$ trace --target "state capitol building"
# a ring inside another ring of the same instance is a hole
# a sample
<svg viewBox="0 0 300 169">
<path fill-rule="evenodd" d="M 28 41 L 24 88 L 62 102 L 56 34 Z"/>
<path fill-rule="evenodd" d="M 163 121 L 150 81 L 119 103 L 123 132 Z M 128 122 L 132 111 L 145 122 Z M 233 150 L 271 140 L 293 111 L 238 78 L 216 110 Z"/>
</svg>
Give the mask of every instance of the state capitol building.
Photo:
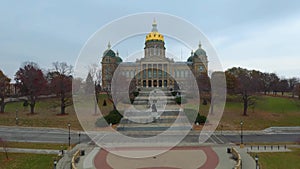
<svg viewBox="0 0 300 169">
<path fill-rule="evenodd" d="M 191 55 L 186 62 L 177 62 L 170 58 L 166 57 L 166 51 L 164 37 L 160 32 L 159 34 L 157 27 L 157 23 L 154 21 L 152 25 L 152 29 L 151 32 L 147 34 L 145 39 L 144 56 L 140 59 L 138 59 L 134 62 L 122 62 L 122 60 L 119 56 L 119 53 L 112 50 L 110 44 L 108 45 L 108 49 L 104 51 L 101 63 L 102 67 L 102 85 L 103 89 L 110 90 L 112 78 L 115 71 L 118 65 L 122 63 L 122 75 L 126 77 L 131 79 L 135 78 L 136 86 L 139 87 L 143 87 L 147 88 L 151 87 L 168 88 L 174 88 L 175 83 L 184 83 L 192 71 L 195 77 L 196 77 L 202 73 L 207 75 L 208 65 L 208 61 L 206 53 L 202 48 L 200 42 L 198 48 L 195 52 L 191 51 Z"/>
</svg>

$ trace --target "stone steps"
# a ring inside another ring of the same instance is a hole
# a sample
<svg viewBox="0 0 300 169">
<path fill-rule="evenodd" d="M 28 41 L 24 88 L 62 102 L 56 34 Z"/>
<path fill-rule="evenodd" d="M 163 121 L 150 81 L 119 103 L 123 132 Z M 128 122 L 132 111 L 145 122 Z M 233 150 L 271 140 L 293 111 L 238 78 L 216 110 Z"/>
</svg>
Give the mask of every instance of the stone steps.
<svg viewBox="0 0 300 169">
<path fill-rule="evenodd" d="M 151 115 L 151 111 L 143 111 L 141 112 L 137 111 L 128 111 L 124 113 L 124 116 L 131 117 L 138 117 L 149 116 Z M 168 111 L 164 111 L 162 112 L 158 111 L 158 114 L 162 114 L 159 116 L 164 117 L 169 116 L 173 116 L 175 117 L 179 115 L 180 114 L 179 111 L 173 110 L 166 110 Z"/>
<path fill-rule="evenodd" d="M 149 101 L 147 100 L 134 100 L 133 105 L 148 105 L 149 103 Z M 165 104 L 176 104 L 176 101 L 172 100 L 167 100 L 167 103 Z"/>
<path fill-rule="evenodd" d="M 129 119 L 124 119 L 120 122 L 123 124 L 135 124 L 148 123 L 152 123 L 153 119 L 154 118 L 150 117 L 146 116 L 148 117 L 138 117 L 136 118 L 132 117 Z M 175 122 L 176 118 L 179 120 L 181 120 L 179 119 L 184 117 L 168 117 L 170 118 L 164 117 L 162 117 L 157 120 L 156 119 L 157 123 L 171 123 Z"/>
<path fill-rule="evenodd" d="M 141 111 L 135 110 L 129 110 L 124 113 L 124 117 L 122 118 L 120 123 L 117 127 L 117 131 L 164 131 L 169 129 L 174 131 L 187 130 L 191 130 L 191 125 L 188 120 L 184 113 L 179 111 L 179 107 L 175 106 L 173 107 L 177 109 L 172 108 L 176 103 L 175 98 L 172 94 L 168 89 L 147 88 L 140 90 L 138 97 L 135 98 L 133 105 L 139 106 L 142 108 L 146 109 Z M 151 105 L 154 103 L 156 106 L 157 112 L 152 112 Z M 169 110 L 164 110 L 167 106 Z"/>
<path fill-rule="evenodd" d="M 140 132 L 145 131 L 163 131 L 167 130 L 178 131 L 182 130 L 187 131 L 185 130 L 189 130 L 192 128 L 189 126 L 185 126 L 181 125 L 183 126 L 175 126 L 170 128 L 170 126 L 152 126 L 154 127 L 146 126 L 141 126 L 125 127 L 118 127 L 117 130 L 120 131 L 142 131 Z"/>
</svg>

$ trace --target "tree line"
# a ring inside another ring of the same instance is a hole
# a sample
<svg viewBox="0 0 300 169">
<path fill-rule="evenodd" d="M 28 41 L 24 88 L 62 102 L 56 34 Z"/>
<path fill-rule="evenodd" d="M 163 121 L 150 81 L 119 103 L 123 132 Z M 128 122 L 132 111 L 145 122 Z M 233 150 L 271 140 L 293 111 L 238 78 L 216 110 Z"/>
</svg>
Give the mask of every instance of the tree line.
<svg viewBox="0 0 300 169">
<path fill-rule="evenodd" d="M 262 94 L 266 95 L 269 94 L 278 95 L 279 92 L 283 95 L 288 92 L 293 99 L 297 95 L 300 100 L 300 82 L 299 78 L 294 77 L 290 78 L 279 78 L 277 74 L 273 73 L 267 73 L 256 70 L 248 70 L 244 68 L 237 67 L 233 67 L 225 71 L 226 80 L 227 88 L 227 94 L 233 94 L 240 95 L 244 106 L 243 115 L 247 115 L 247 111 L 249 106 L 255 104 L 254 95 L 257 94 Z"/>
<path fill-rule="evenodd" d="M 44 71 L 40 68 L 38 64 L 33 62 L 25 62 L 19 69 L 15 74 L 15 88 L 17 88 L 17 93 L 18 97 L 23 96 L 27 98 L 24 102 L 24 106 L 30 106 L 30 113 L 33 114 L 35 113 L 35 106 L 37 101 L 39 97 L 43 95 L 47 97 L 48 96 L 54 95 L 59 98 L 60 113 L 65 115 L 65 108 L 72 104 L 71 96 L 72 86 L 72 73 L 73 69 L 72 66 L 64 62 L 55 62 L 52 64 L 53 66 L 50 70 Z M 6 101 L 5 103 L 5 98 L 11 96 L 10 91 L 10 83 L 11 79 L 4 75 L 0 69 L 0 95 L 1 99 L 0 104 L 1 104 L 1 108 L 0 112 L 4 112 Z"/>
<path fill-rule="evenodd" d="M 43 95 L 47 96 L 54 95 L 59 99 L 60 114 L 65 114 L 65 107 L 72 105 L 72 79 L 74 87 L 79 89 L 82 84 L 83 79 L 73 79 L 72 72 L 73 74 L 73 67 L 65 62 L 54 62 L 51 69 L 44 71 L 35 62 L 24 62 L 15 74 L 16 87 L 19 89 L 18 94 L 27 98 L 26 103 L 30 108 L 30 113 L 34 113 L 35 104 L 39 97 Z M 272 94 L 276 95 L 280 94 L 283 95 L 288 92 L 292 98 L 297 96 L 300 100 L 300 79 L 295 77 L 291 78 L 280 78 L 274 73 L 269 73 L 237 67 L 233 67 L 225 71 L 226 82 L 227 86 L 227 93 L 240 96 L 244 106 L 243 114 L 247 115 L 248 107 L 254 104 L 254 95 L 259 94 Z M 95 92 L 101 91 L 101 73 L 97 65 L 92 65 L 89 69 L 88 77 L 85 79 L 86 87 L 85 92 L 90 93 L 94 91 L 92 87 L 95 87 Z M 4 112 L 5 104 L 5 98 L 10 97 L 10 94 L 8 90 L 11 80 L 0 69 L 0 112 Z M 210 79 L 207 74 L 201 74 L 196 78 L 201 96 L 206 95 L 210 95 Z M 210 101 L 213 105 L 213 97 L 208 97 L 205 101 Z M 95 100 L 95 105 L 97 104 L 98 100 Z M 95 82 L 93 77 L 97 77 Z"/>
<path fill-rule="evenodd" d="M 215 96 L 212 96 L 210 80 L 215 76 L 218 76 L 219 73 L 224 74 L 225 72 L 227 94 L 238 96 L 240 97 L 243 104 L 243 115 L 247 116 L 249 106 L 254 106 L 255 102 L 255 95 L 283 95 L 287 92 L 289 97 L 294 98 L 298 95 L 298 99 L 300 99 L 300 79 L 296 77 L 288 78 L 280 77 L 275 73 L 271 73 L 263 72 L 256 70 L 249 70 L 244 68 L 238 67 L 233 67 L 228 69 L 224 72 L 213 72 L 210 78 L 205 72 L 196 76 L 197 85 L 201 96 L 203 100 L 203 104 L 211 103 L 211 109 L 213 113 L 214 101 Z"/>
</svg>

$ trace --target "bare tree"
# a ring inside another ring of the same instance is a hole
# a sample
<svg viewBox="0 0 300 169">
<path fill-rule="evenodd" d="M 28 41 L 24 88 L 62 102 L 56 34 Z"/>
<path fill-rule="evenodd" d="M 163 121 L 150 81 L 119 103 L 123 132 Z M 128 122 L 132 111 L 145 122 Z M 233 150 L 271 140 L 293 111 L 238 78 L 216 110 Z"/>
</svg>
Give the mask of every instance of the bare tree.
<svg viewBox="0 0 300 169">
<path fill-rule="evenodd" d="M 7 143 L 4 139 L 0 138 L 0 143 L 2 147 L 4 152 L 5 152 L 6 159 L 8 160 L 9 159 L 8 154 L 8 150 Z"/>
<path fill-rule="evenodd" d="M 98 64 L 93 64 L 89 66 L 89 72 L 86 81 L 86 87 L 87 85 L 90 91 L 91 89 L 95 91 L 94 108 L 94 112 L 96 115 L 97 111 L 97 108 L 98 104 L 99 96 L 98 96 L 101 90 L 101 83 L 102 75 L 100 67 Z"/>
<path fill-rule="evenodd" d="M 294 90 L 295 94 L 298 95 L 298 99 L 300 100 L 300 83 L 299 83 L 295 85 Z"/>
<path fill-rule="evenodd" d="M 90 65 L 88 69 L 89 69 L 89 73 L 90 73 L 92 77 L 95 82 L 95 84 L 100 85 L 102 77 L 102 75 L 100 67 L 98 64 L 94 64 Z"/>
<path fill-rule="evenodd" d="M 288 79 L 289 87 L 289 91 L 292 92 L 292 96 L 294 99 L 295 93 L 294 89 L 297 84 L 299 81 L 300 80 L 295 77 L 292 78 Z"/>
<path fill-rule="evenodd" d="M 289 88 L 289 83 L 287 79 L 283 79 L 279 81 L 278 86 L 278 91 L 282 93 L 282 97 L 284 94 L 284 92 L 288 92 Z"/>
<path fill-rule="evenodd" d="M 236 67 L 229 69 L 226 72 L 236 77 L 237 81 L 238 84 L 236 90 L 235 88 L 235 93 L 240 94 L 243 102 L 243 115 L 246 116 L 247 116 L 248 107 L 254 105 L 255 103 L 255 99 L 253 96 L 253 95 L 258 89 L 257 87 L 258 85 L 256 80 L 254 80 L 252 72 L 242 68 L 234 68 Z"/>
<path fill-rule="evenodd" d="M 64 62 L 58 63 L 60 62 L 54 62 L 53 65 L 54 69 L 50 72 L 49 71 L 48 75 L 50 82 L 50 87 L 57 96 L 58 97 L 60 98 L 60 114 L 64 115 L 65 113 L 65 108 L 71 105 L 72 105 L 71 95 L 72 85 L 72 75 L 73 67 Z"/>
<path fill-rule="evenodd" d="M 280 80 L 278 76 L 274 73 L 271 73 L 270 76 L 270 88 L 273 93 L 273 94 L 277 95 L 278 89 L 278 85 Z"/>
<path fill-rule="evenodd" d="M 5 108 L 5 98 L 8 94 L 9 93 L 8 89 L 9 89 L 10 82 L 11 78 L 10 80 L 0 69 L 0 100 L 1 98 L 0 103 L 0 112 L 3 113 Z"/>
</svg>

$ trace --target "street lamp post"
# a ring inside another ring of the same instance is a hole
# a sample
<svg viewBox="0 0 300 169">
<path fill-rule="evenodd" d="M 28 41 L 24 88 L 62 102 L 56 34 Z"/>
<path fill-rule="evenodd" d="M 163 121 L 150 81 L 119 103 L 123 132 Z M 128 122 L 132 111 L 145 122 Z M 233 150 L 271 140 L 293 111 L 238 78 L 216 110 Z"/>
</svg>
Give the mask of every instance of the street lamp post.
<svg viewBox="0 0 300 169">
<path fill-rule="evenodd" d="M 240 122 L 241 130 L 241 145 L 243 145 L 243 121 Z"/>
<path fill-rule="evenodd" d="M 256 165 L 256 169 L 258 169 L 258 162 L 259 158 L 257 154 L 256 153 L 255 159 Z"/>
<path fill-rule="evenodd" d="M 18 109 L 16 109 L 15 119 L 16 121 L 16 126 L 18 126 Z"/>
<path fill-rule="evenodd" d="M 79 143 L 80 145 L 80 140 L 81 134 L 79 131 L 78 135 L 79 139 Z"/>
<path fill-rule="evenodd" d="M 69 122 L 68 125 L 69 135 L 68 139 L 69 143 L 68 141 L 69 149 L 71 145 L 70 141 L 71 141 L 70 129 L 71 125 Z"/>
<path fill-rule="evenodd" d="M 57 164 L 57 160 L 55 158 L 53 164 L 54 165 L 53 168 L 56 169 Z"/>
<path fill-rule="evenodd" d="M 60 146 L 61 148 L 61 154 L 63 157 L 64 153 L 64 150 L 62 145 Z"/>
</svg>

